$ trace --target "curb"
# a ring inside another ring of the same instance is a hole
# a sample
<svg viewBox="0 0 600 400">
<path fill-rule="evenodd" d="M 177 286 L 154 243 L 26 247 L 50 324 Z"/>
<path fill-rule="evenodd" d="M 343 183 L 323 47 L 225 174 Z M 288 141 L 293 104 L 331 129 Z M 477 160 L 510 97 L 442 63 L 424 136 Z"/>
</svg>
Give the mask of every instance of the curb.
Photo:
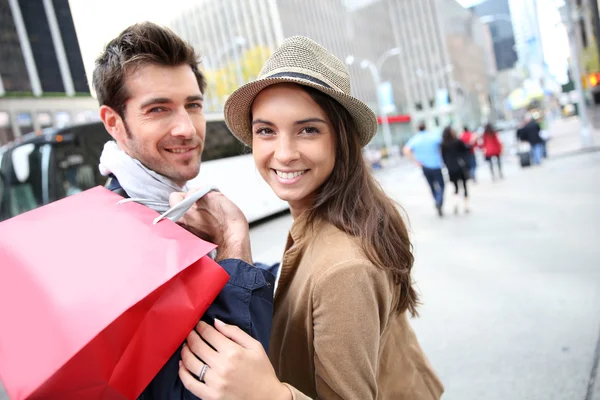
<svg viewBox="0 0 600 400">
<path fill-rule="evenodd" d="M 564 152 L 563 153 L 551 154 L 548 157 L 548 159 L 557 159 L 569 157 L 586 154 L 600 151 L 600 146 L 592 146 L 590 147 L 584 148 L 576 150 Z"/>
</svg>

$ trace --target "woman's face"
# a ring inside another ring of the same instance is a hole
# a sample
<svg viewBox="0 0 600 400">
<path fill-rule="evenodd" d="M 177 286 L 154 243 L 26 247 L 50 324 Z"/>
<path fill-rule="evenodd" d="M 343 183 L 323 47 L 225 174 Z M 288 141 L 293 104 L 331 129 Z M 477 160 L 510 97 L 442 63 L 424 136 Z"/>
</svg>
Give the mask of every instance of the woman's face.
<svg viewBox="0 0 600 400">
<path fill-rule="evenodd" d="M 313 204 L 317 190 L 330 176 L 334 168 L 336 149 L 336 135 L 328 117 L 311 96 L 298 85 L 285 83 L 271 86 L 263 90 L 255 99 L 252 106 L 252 119 L 253 139 L 252 146 L 255 163 L 262 177 L 271 187 L 277 196 L 289 203 L 294 217 L 299 215 Z"/>
</svg>

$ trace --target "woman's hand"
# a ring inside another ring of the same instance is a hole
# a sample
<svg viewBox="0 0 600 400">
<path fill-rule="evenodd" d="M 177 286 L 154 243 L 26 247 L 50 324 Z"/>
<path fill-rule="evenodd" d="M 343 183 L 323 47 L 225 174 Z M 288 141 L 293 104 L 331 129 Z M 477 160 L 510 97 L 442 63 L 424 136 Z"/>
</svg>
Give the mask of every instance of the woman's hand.
<svg viewBox="0 0 600 400">
<path fill-rule="evenodd" d="M 179 375 L 185 387 L 195 395 L 205 400 L 258 400 L 267 399 L 282 400 L 293 399 L 290 390 L 278 380 L 268 358 L 261 344 L 236 326 L 223 324 L 220 320 L 215 320 L 215 328 L 202 321 L 197 325 L 196 330 L 190 333 L 181 353 L 182 359 L 179 371 Z M 195 378 L 201 374 L 204 364 L 208 365 L 202 382 Z"/>
</svg>

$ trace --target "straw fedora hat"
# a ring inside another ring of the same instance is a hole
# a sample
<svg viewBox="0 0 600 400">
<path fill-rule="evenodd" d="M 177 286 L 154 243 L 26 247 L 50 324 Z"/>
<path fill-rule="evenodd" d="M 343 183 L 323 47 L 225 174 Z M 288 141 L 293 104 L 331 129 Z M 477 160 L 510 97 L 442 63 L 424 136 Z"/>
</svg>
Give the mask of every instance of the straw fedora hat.
<svg viewBox="0 0 600 400">
<path fill-rule="evenodd" d="M 251 106 L 256 96 L 264 89 L 272 85 L 287 82 L 311 87 L 328 95 L 344 106 L 354 120 L 361 146 L 367 145 L 376 133 L 378 125 L 376 115 L 367 105 L 351 95 L 350 77 L 345 64 L 319 44 L 306 37 L 300 36 L 294 36 L 284 40 L 280 47 L 269 57 L 255 81 L 245 84 L 232 93 L 225 104 L 224 112 L 225 122 L 234 135 L 242 142 L 248 146 L 252 145 Z"/>
</svg>

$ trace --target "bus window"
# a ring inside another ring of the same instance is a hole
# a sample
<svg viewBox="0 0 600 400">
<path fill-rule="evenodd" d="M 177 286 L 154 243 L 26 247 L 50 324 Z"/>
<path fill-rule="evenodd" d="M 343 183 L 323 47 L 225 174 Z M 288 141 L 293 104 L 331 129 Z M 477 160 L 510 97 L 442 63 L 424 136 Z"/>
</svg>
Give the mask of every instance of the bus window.
<svg viewBox="0 0 600 400">
<path fill-rule="evenodd" d="M 207 121 L 204 150 L 203 149 L 202 158 L 202 162 L 237 156 L 250 153 L 249 149 L 236 139 L 226 126 L 224 120 L 218 120 L 216 121 Z"/>
<path fill-rule="evenodd" d="M 41 153 L 41 147 L 30 143 L 13 148 L 10 154 L 12 169 L 9 176 L 4 177 L 10 182 L 6 182 L 8 188 L 7 201 L 9 205 L 8 216 L 11 217 L 15 216 L 38 207 L 43 203 L 42 198 Z"/>
<path fill-rule="evenodd" d="M 101 175 L 98 168 L 99 160 L 104 144 L 112 138 L 106 131 L 102 123 L 95 123 L 69 128 L 62 133 L 63 140 L 53 144 L 53 152 L 50 171 L 50 194 L 50 201 L 55 201 L 105 183 L 107 178 Z"/>
</svg>

